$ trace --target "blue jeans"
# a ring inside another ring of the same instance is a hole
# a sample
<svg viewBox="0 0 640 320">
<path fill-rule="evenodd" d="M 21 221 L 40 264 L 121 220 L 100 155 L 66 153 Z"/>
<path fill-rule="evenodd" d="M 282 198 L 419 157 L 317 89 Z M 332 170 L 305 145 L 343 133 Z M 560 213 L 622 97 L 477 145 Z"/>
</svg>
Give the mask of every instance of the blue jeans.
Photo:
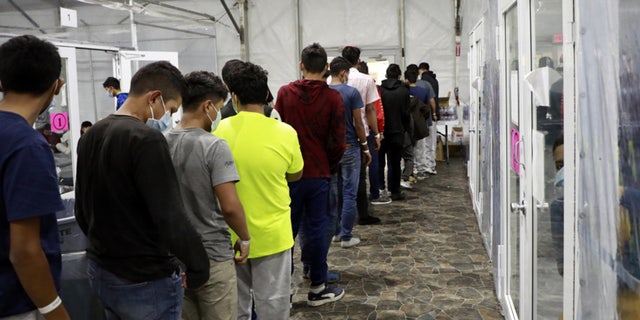
<svg viewBox="0 0 640 320">
<path fill-rule="evenodd" d="M 291 202 L 291 213 L 292 225 L 294 240 L 300 229 L 304 229 L 305 235 L 305 242 L 302 248 L 303 261 L 308 261 L 310 268 L 310 277 L 312 286 L 318 286 L 326 283 L 327 277 L 327 261 L 328 246 L 325 240 L 329 226 L 329 178 L 304 178 L 295 182 L 289 183 Z"/>
<path fill-rule="evenodd" d="M 379 164 L 379 156 L 378 151 L 375 150 L 375 135 L 371 131 L 367 139 L 371 156 L 372 157 L 371 162 L 369 166 L 369 173 L 370 195 L 370 199 L 376 199 L 380 197 L 380 189 Z"/>
<path fill-rule="evenodd" d="M 349 241 L 352 237 L 352 232 L 356 217 L 357 211 L 357 206 L 356 199 L 360 176 L 361 163 L 360 146 L 353 146 L 347 149 L 346 149 L 341 161 L 340 164 L 342 178 L 343 202 L 341 217 L 341 241 Z"/>
<path fill-rule="evenodd" d="M 135 283 L 117 276 L 98 265 L 95 261 L 88 259 L 87 271 L 91 288 L 97 294 L 105 308 L 105 320 L 138 320 L 142 319 L 165 320 L 180 320 L 181 312 L 184 292 L 180 270 L 176 270 L 173 274 L 157 280 Z"/>
</svg>

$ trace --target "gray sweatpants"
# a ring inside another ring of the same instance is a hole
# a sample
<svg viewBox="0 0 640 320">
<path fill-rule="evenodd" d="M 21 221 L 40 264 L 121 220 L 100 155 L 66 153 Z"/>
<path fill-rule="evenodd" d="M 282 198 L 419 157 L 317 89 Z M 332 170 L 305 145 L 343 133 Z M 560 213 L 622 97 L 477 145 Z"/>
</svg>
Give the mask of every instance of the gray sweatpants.
<svg viewBox="0 0 640 320">
<path fill-rule="evenodd" d="M 282 252 L 267 256 L 258 258 L 249 259 L 246 264 L 236 266 L 238 289 L 238 320 L 251 320 L 252 301 L 255 300 L 255 310 L 259 319 L 280 320 L 289 319 L 290 309 L 291 279 L 291 249 Z"/>
</svg>

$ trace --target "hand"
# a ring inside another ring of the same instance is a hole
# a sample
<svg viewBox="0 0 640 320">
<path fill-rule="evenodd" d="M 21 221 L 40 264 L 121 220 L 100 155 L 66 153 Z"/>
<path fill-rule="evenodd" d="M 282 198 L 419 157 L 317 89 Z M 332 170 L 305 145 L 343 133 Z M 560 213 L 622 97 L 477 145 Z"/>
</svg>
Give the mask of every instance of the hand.
<svg viewBox="0 0 640 320">
<path fill-rule="evenodd" d="M 362 152 L 362 164 L 365 166 L 367 166 L 371 163 L 372 157 L 370 153 L 371 152 Z"/>
<path fill-rule="evenodd" d="M 239 264 L 243 264 L 246 263 L 248 255 L 249 255 L 250 248 L 250 244 L 242 244 L 242 240 L 238 239 L 235 244 L 234 247 L 234 252 L 237 253 L 239 252 L 241 254 L 238 256 L 234 256 L 235 263 L 239 265 Z"/>
<path fill-rule="evenodd" d="M 433 121 L 437 121 L 438 119 L 436 114 L 432 114 L 432 119 Z"/>
<path fill-rule="evenodd" d="M 381 133 L 379 133 L 379 138 L 376 138 L 375 141 L 375 147 L 374 149 L 375 151 L 379 151 L 382 139 L 384 139 L 383 134 Z"/>
</svg>

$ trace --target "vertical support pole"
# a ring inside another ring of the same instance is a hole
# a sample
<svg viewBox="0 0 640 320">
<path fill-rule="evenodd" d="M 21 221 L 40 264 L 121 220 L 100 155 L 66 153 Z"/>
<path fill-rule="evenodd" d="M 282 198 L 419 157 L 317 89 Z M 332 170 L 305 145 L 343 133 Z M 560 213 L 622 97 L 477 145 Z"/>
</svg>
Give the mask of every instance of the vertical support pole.
<svg viewBox="0 0 640 320">
<path fill-rule="evenodd" d="M 405 53 L 406 37 L 406 19 L 405 0 L 400 1 L 399 24 L 399 34 L 401 54 L 401 58 L 400 65 L 402 70 L 404 70 L 406 65 Z"/>
<path fill-rule="evenodd" d="M 248 36 L 248 5 L 247 0 L 239 0 L 238 2 L 239 6 L 240 18 L 239 17 L 240 23 L 240 48 L 241 60 L 245 61 L 249 61 L 250 57 L 249 52 L 250 52 Z"/>
</svg>

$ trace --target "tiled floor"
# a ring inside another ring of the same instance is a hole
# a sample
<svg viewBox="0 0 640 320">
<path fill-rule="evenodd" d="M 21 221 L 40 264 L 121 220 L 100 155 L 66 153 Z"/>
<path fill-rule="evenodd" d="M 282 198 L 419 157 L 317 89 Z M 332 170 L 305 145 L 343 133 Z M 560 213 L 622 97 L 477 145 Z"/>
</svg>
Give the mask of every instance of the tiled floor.
<svg viewBox="0 0 640 320">
<path fill-rule="evenodd" d="M 373 214 L 381 218 L 383 223 L 373 226 L 357 226 L 353 231 L 363 239 L 360 245 L 347 249 L 340 248 L 339 243 L 333 243 L 328 260 L 330 270 L 339 272 L 342 278 L 336 285 L 345 288 L 346 296 L 337 302 L 314 308 L 305 305 L 309 282 L 302 279 L 299 258 L 299 250 L 296 251 L 296 272 L 293 277 L 295 294 L 291 314 L 291 319 L 443 319 L 503 319 L 494 289 L 493 277 L 490 271 L 490 263 L 484 249 L 469 195 L 466 168 L 462 159 L 453 159 L 449 165 L 439 161 L 437 169 L 438 175 L 417 183 L 413 190 L 405 191 L 409 199 L 382 206 L 372 206 Z"/>
</svg>

